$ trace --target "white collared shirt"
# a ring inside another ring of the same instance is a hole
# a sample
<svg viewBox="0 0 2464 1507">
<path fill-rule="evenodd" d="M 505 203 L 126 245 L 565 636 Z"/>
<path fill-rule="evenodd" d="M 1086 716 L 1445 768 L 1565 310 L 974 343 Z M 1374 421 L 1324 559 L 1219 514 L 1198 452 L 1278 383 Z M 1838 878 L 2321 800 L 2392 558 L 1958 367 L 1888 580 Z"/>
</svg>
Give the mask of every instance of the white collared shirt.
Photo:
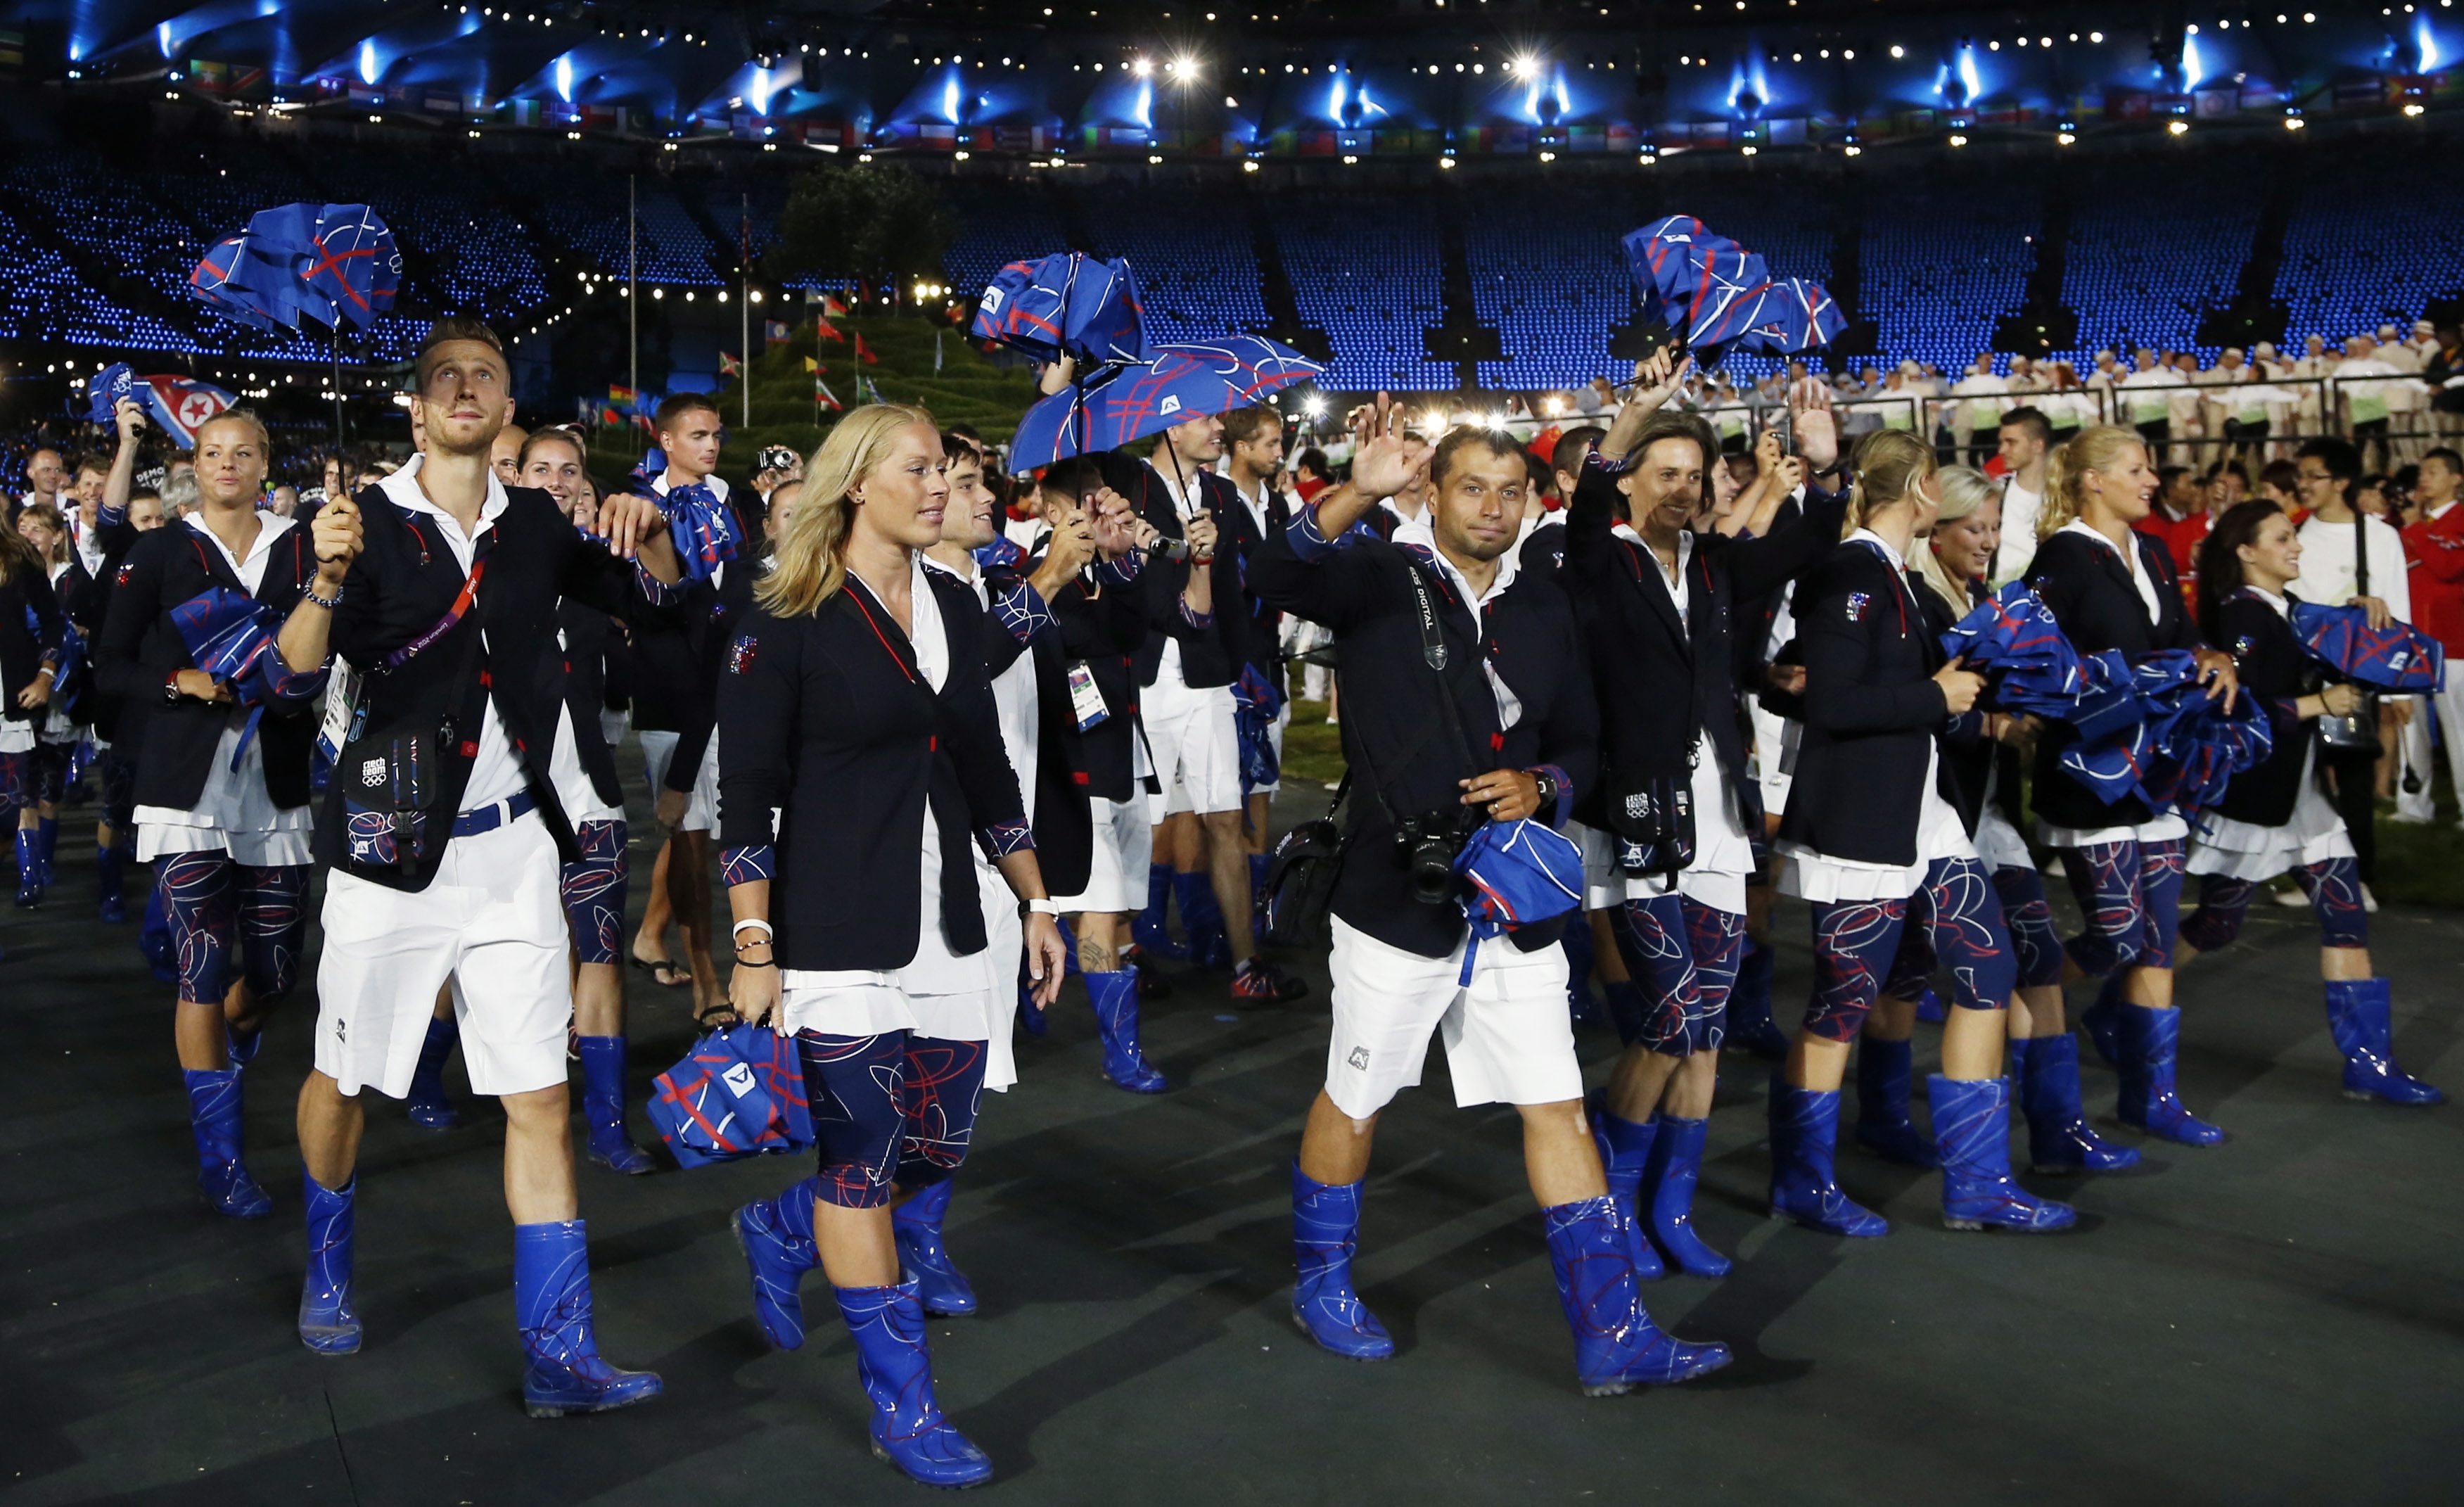
<svg viewBox="0 0 2464 1507">
<path fill-rule="evenodd" d="M 2056 532 L 2061 535 L 2078 535 L 2092 541 L 2109 552 L 2119 553 L 2152 625 L 2160 618 L 2160 590 L 2146 570 L 2139 548 L 2118 549 L 2111 540 L 2082 521 L 2075 519 Z"/>
<path fill-rule="evenodd" d="M 1476 632 L 1485 641 L 1481 623 L 1484 609 L 1509 587 L 1519 571 L 1519 549 L 1509 548 L 1497 560 L 1497 570 L 1486 592 L 1474 595 L 1467 579 L 1445 554 L 1434 546 L 1434 533 L 1424 521 L 1420 523 L 1418 537 L 1407 538 L 1404 528 L 1398 527 L 1395 537 L 1397 543 L 1418 543 L 1426 547 L 1442 574 L 1470 610 Z M 1497 705 L 1501 732 L 1519 724 L 1523 709 L 1519 697 L 1503 678 L 1483 649 L 1481 662 Z"/>
</svg>

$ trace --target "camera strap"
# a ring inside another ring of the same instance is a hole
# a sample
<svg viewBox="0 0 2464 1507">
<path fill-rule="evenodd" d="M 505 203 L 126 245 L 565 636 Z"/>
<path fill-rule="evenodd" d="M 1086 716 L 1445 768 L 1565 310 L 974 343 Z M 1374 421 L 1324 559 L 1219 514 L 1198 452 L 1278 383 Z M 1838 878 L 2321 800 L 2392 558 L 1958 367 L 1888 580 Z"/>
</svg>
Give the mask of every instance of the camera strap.
<svg viewBox="0 0 2464 1507">
<path fill-rule="evenodd" d="M 1405 569 L 1414 596 L 1423 658 L 1437 678 L 1441 708 L 1446 725 L 1468 764 L 1470 773 L 1480 773 L 1481 762 L 1472 749 L 1445 675 L 1450 653 L 1443 640 L 1440 608 L 1424 573 L 1416 561 L 1406 554 Z"/>
</svg>

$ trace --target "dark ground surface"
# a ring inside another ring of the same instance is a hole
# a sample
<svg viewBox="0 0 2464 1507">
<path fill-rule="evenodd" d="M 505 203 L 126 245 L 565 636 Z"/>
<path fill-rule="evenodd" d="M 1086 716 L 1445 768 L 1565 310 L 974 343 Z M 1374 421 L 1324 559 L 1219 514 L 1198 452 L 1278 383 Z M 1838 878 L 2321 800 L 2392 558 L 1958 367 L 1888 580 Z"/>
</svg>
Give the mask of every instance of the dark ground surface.
<svg viewBox="0 0 2464 1507">
<path fill-rule="evenodd" d="M 985 1310 L 931 1326 L 943 1404 L 1001 1467 L 984 1499 L 1028 1502 L 1882 1501 L 2464 1501 L 2453 1427 L 2464 1393 L 2464 1107 L 2405 1112 L 2339 1097 L 2306 914 L 2262 906 L 2242 943 L 2186 974 L 2185 1099 L 2233 1133 L 2220 1149 L 2151 1146 L 2145 1171 L 2073 1186 L 2081 1230 L 2037 1240 L 1944 1231 L 1933 1180 L 1842 1150 L 1842 1183 L 1894 1221 L 1888 1239 L 1845 1243 L 1764 1218 L 1763 1066 L 1729 1057 L 1698 1211 L 1709 1238 L 1739 1260 L 1724 1282 L 1676 1278 L 1645 1289 L 1663 1324 L 1735 1346 L 1738 1363 L 1705 1385 L 1606 1401 L 1579 1397 L 1510 1109 L 1454 1110 L 1441 1056 L 1385 1118 L 1365 1210 L 1363 1293 L 1400 1341 L 1394 1363 L 1348 1364 L 1310 1348 L 1289 1324 L 1287 1161 L 1324 1065 L 1324 957 L 1293 959 L 1314 989 L 1300 1007 L 1234 1014 L 1217 982 L 1192 979 L 1150 1013 L 1149 1044 L 1177 1092 L 1142 1100 L 1106 1086 L 1083 993 L 1067 990 L 1045 1041 L 1021 1040 L 1022 1086 L 988 1099 L 949 1230 Z M 0 1495 L 13 1502 L 914 1502 L 920 1491 L 868 1456 L 851 1352 L 818 1274 L 805 1289 L 815 1338 L 790 1356 L 763 1349 L 726 1213 L 803 1173 L 782 1159 L 628 1180 L 583 1166 L 603 1348 L 665 1374 L 665 1399 L 605 1418 L 533 1423 L 520 1412 L 495 1109 L 473 1103 L 462 1129 L 429 1134 L 372 1098 L 358 1226 L 363 1354 L 322 1361 L 294 1337 L 302 1234 L 290 1102 L 306 1069 L 314 991 L 302 986 L 250 1075 L 250 1162 L 277 1203 L 270 1222 L 218 1220 L 197 1202 L 166 1007 L 122 929 L 90 920 L 91 850 L 63 839 L 64 883 L 33 917 L 3 910 L 12 1091 L 3 1098 Z M 2452 913 L 2390 908 L 2377 919 L 2381 969 L 2397 979 L 2397 1047 L 2414 1072 L 2463 1091 L 2464 924 Z M 686 998 L 631 976 L 634 1096 L 690 1044 Z M 1802 911 L 1782 907 L 1779 1000 L 1802 1000 L 1810 975 Z M 2113 1077 L 2088 1069 L 2091 1114 L 2110 1116 Z M 1581 1043 L 1595 1082 L 1615 1046 L 1591 1033 Z M 636 907 L 650 854 L 636 843 Z"/>
</svg>

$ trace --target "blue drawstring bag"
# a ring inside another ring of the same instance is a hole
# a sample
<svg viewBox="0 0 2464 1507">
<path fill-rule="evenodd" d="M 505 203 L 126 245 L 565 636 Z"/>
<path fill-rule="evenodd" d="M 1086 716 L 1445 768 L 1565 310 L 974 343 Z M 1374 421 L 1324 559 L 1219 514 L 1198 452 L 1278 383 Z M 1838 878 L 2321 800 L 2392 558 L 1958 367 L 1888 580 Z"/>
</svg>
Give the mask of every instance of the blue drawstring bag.
<svg viewBox="0 0 2464 1507">
<path fill-rule="evenodd" d="M 765 1027 L 741 1026 L 707 1033 L 677 1065 L 655 1078 L 648 1114 L 681 1166 L 688 1168 L 759 1154 L 775 1121 L 784 1122 L 784 1115 L 764 1086 L 764 1075 L 731 1037 L 755 1034 L 781 1040 Z"/>
<path fill-rule="evenodd" d="M 1519 928 L 1538 924 L 1580 909 L 1585 880 L 1581 851 L 1573 841 L 1537 821 L 1521 819 L 1509 822 L 1488 821 L 1475 831 L 1456 856 L 1452 866 L 1466 889 L 1459 900 L 1474 934 L 1466 951 L 1459 984 L 1468 986 L 1480 942 Z"/>
</svg>

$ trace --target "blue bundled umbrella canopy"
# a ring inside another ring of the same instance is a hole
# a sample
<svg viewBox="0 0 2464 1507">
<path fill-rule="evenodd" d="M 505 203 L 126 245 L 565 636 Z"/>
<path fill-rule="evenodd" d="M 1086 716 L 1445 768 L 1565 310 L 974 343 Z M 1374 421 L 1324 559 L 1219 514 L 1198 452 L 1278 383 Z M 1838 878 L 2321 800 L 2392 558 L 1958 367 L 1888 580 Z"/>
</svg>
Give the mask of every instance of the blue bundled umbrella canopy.
<svg viewBox="0 0 2464 1507">
<path fill-rule="evenodd" d="M 1689 215 L 1670 215 L 1627 234 L 1622 243 L 1646 319 L 1681 330 L 1688 346 L 1708 361 L 1732 348 L 1785 355 L 1822 348 L 1845 331 L 1846 324 L 1834 300 L 1820 285 L 1802 278 L 1773 279 L 1763 258 Z"/>
<path fill-rule="evenodd" d="M 1150 363 L 1113 368 L 1039 401 L 1023 415 L 1012 443 L 1010 463 L 1013 473 L 1024 473 L 1070 456 L 1113 450 L 1193 418 L 1256 405 L 1271 393 L 1316 377 L 1325 369 L 1300 353 L 1270 340 L 1245 334 L 1212 343 L 1164 344 Z"/>
<path fill-rule="evenodd" d="M 1047 364 L 1067 354 L 1089 368 L 1112 363 L 1150 363 L 1158 353 L 1145 333 L 1134 275 L 1126 259 L 1101 260 L 1074 252 L 1011 263 L 1001 270 L 983 291 L 971 330 L 974 338 L 996 341 Z"/>
<path fill-rule="evenodd" d="M 2356 607 L 2327 607 L 2297 600 L 2291 604 L 2290 621 L 2297 637 L 2311 656 L 2356 682 L 2390 692 L 2429 693 L 2444 687 L 2444 647 L 2438 640 L 2398 621 L 2382 630 L 2370 629 L 2365 609 Z"/>
<path fill-rule="evenodd" d="M 116 421 L 116 410 L 119 401 L 134 399 L 141 400 L 140 382 L 127 363 L 118 363 L 105 367 L 88 386 L 89 401 L 88 421 L 98 425 L 113 425 Z"/>
<path fill-rule="evenodd" d="M 401 281 L 402 258 L 390 230 L 368 206 L 353 204 L 292 204 L 257 212 L 242 233 L 218 241 L 201 259 L 189 277 L 192 290 L 203 301 L 235 319 L 262 329 L 298 329 L 309 320 L 332 329 L 363 328 L 391 308 Z"/>
<path fill-rule="evenodd" d="M 172 609 L 170 615 L 195 667 L 231 689 L 235 700 L 252 709 L 235 747 L 231 767 L 236 770 L 268 705 L 276 700 L 304 700 L 319 694 L 327 677 L 323 669 L 294 673 L 284 665 L 275 638 L 279 625 L 272 607 L 226 587 L 214 587 Z"/>
</svg>

